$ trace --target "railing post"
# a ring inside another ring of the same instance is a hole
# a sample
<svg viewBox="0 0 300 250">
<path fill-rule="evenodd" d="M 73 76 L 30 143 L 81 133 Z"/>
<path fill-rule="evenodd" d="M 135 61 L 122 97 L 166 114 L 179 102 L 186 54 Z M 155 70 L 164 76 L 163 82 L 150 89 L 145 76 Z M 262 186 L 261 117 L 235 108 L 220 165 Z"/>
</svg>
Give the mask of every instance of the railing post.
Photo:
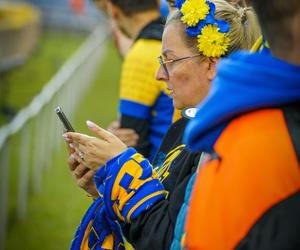
<svg viewBox="0 0 300 250">
<path fill-rule="evenodd" d="M 46 150 L 46 156 L 47 160 L 45 163 L 45 168 L 47 169 L 51 166 L 53 161 L 52 157 L 47 157 L 47 154 L 52 155 L 54 155 L 54 150 L 55 146 L 54 143 L 56 134 L 57 136 L 57 132 L 55 129 L 55 123 L 57 118 L 51 103 L 49 103 L 46 111 L 48 119 L 47 119 L 46 140 L 47 145 Z"/>
<path fill-rule="evenodd" d="M 9 157 L 10 159 L 9 150 L 9 141 L 7 141 L 4 145 L 1 152 L 0 153 L 0 179 L 1 177 L 0 186 L 0 238 L 0 250 L 4 250 L 5 244 L 6 235 L 7 221 L 8 198 L 9 186 Z"/>
<path fill-rule="evenodd" d="M 35 138 L 33 146 L 33 151 L 34 149 L 33 156 L 34 154 L 33 161 L 33 189 L 36 193 L 40 192 L 41 188 L 42 169 L 41 164 L 42 161 L 41 156 L 40 137 L 43 136 L 42 132 L 40 128 L 41 127 L 41 123 L 40 119 L 42 114 L 39 114 L 36 119 L 34 125 L 33 123 L 34 129 L 34 136 Z"/>
<path fill-rule="evenodd" d="M 28 123 L 23 130 L 22 129 L 20 148 L 20 157 L 19 162 L 20 166 L 19 173 L 18 191 L 17 210 L 17 214 L 18 218 L 22 220 L 25 219 L 27 211 L 27 206 L 29 187 L 28 189 L 29 175 L 30 147 L 30 131 Z"/>
</svg>

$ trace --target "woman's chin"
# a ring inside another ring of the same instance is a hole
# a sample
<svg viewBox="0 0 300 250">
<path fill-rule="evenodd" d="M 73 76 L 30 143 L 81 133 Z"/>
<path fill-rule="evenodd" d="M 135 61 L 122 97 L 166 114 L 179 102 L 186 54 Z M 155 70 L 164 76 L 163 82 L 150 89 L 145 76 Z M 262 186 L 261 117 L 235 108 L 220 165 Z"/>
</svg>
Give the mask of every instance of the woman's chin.
<svg viewBox="0 0 300 250">
<path fill-rule="evenodd" d="M 183 104 L 175 100 L 174 99 L 173 97 L 173 104 L 174 108 L 179 109 L 177 110 L 181 110 L 185 108 Z"/>
</svg>

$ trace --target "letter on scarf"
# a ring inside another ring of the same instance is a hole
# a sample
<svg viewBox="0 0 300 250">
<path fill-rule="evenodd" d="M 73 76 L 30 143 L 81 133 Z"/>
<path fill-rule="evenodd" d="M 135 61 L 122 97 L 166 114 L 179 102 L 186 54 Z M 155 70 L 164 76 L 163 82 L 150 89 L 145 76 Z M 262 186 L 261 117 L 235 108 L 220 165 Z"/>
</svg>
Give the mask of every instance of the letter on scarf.
<svg viewBox="0 0 300 250">
<path fill-rule="evenodd" d="M 142 155 L 137 153 L 134 149 L 130 148 L 122 154 L 111 160 L 104 166 L 99 169 L 95 176 L 95 180 L 98 190 L 103 196 L 106 210 L 111 219 L 118 219 L 128 223 L 135 218 L 141 213 L 151 208 L 153 204 L 162 199 L 165 199 L 167 193 L 159 180 L 157 175 L 148 160 L 145 159 Z"/>
</svg>

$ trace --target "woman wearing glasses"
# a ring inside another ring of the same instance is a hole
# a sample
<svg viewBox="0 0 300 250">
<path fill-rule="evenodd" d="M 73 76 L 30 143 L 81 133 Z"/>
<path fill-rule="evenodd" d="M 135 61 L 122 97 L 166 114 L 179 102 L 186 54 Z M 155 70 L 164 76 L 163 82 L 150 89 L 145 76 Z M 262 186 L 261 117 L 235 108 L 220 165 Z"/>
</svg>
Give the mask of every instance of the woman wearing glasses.
<svg viewBox="0 0 300 250">
<path fill-rule="evenodd" d="M 64 135 L 65 139 L 75 149 L 74 158 L 82 164 L 91 169 L 97 171 L 94 179 L 99 195 L 86 214 L 72 243 L 80 247 L 87 245 L 91 248 L 95 245 L 108 248 L 113 246 L 122 248 L 123 244 L 121 236 L 114 221 L 119 220 L 123 233 L 135 249 L 169 249 L 173 239 L 179 211 L 184 201 L 184 196 L 188 182 L 197 169 L 201 153 L 193 153 L 188 151 L 182 141 L 182 137 L 187 121 L 193 117 L 194 107 L 205 99 L 212 81 L 216 74 L 216 64 L 220 58 L 240 49 L 249 49 L 259 35 L 257 25 L 252 10 L 238 9 L 223 0 L 204 1 L 182 0 L 176 2 L 176 6 L 179 10 L 171 14 L 167 21 L 162 40 L 162 54 L 159 58 L 160 66 L 156 78 L 166 82 L 172 98 L 175 108 L 183 110 L 183 118 L 179 120 L 170 127 L 154 160 L 152 165 L 132 148 L 128 148 L 115 136 L 91 122 L 87 122 L 88 127 L 98 137 L 92 137 L 77 133 L 68 133 Z"/>
</svg>

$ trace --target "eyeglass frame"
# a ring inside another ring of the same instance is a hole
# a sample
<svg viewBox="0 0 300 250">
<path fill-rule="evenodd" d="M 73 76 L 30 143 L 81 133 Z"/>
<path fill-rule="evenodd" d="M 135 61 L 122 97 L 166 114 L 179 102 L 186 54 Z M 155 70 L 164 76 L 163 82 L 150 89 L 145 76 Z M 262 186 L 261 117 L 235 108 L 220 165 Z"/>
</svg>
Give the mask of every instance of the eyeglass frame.
<svg viewBox="0 0 300 250">
<path fill-rule="evenodd" d="M 166 72 L 167 77 L 169 77 L 169 72 L 167 67 L 166 64 L 170 64 L 180 61 L 187 59 L 196 58 L 194 57 L 202 56 L 202 54 L 196 54 L 198 55 L 187 56 L 175 59 L 170 59 L 165 61 L 163 57 L 163 55 L 161 55 L 157 58 L 159 62 L 160 66 L 162 66 L 162 69 L 163 67 L 165 74 Z"/>
</svg>

